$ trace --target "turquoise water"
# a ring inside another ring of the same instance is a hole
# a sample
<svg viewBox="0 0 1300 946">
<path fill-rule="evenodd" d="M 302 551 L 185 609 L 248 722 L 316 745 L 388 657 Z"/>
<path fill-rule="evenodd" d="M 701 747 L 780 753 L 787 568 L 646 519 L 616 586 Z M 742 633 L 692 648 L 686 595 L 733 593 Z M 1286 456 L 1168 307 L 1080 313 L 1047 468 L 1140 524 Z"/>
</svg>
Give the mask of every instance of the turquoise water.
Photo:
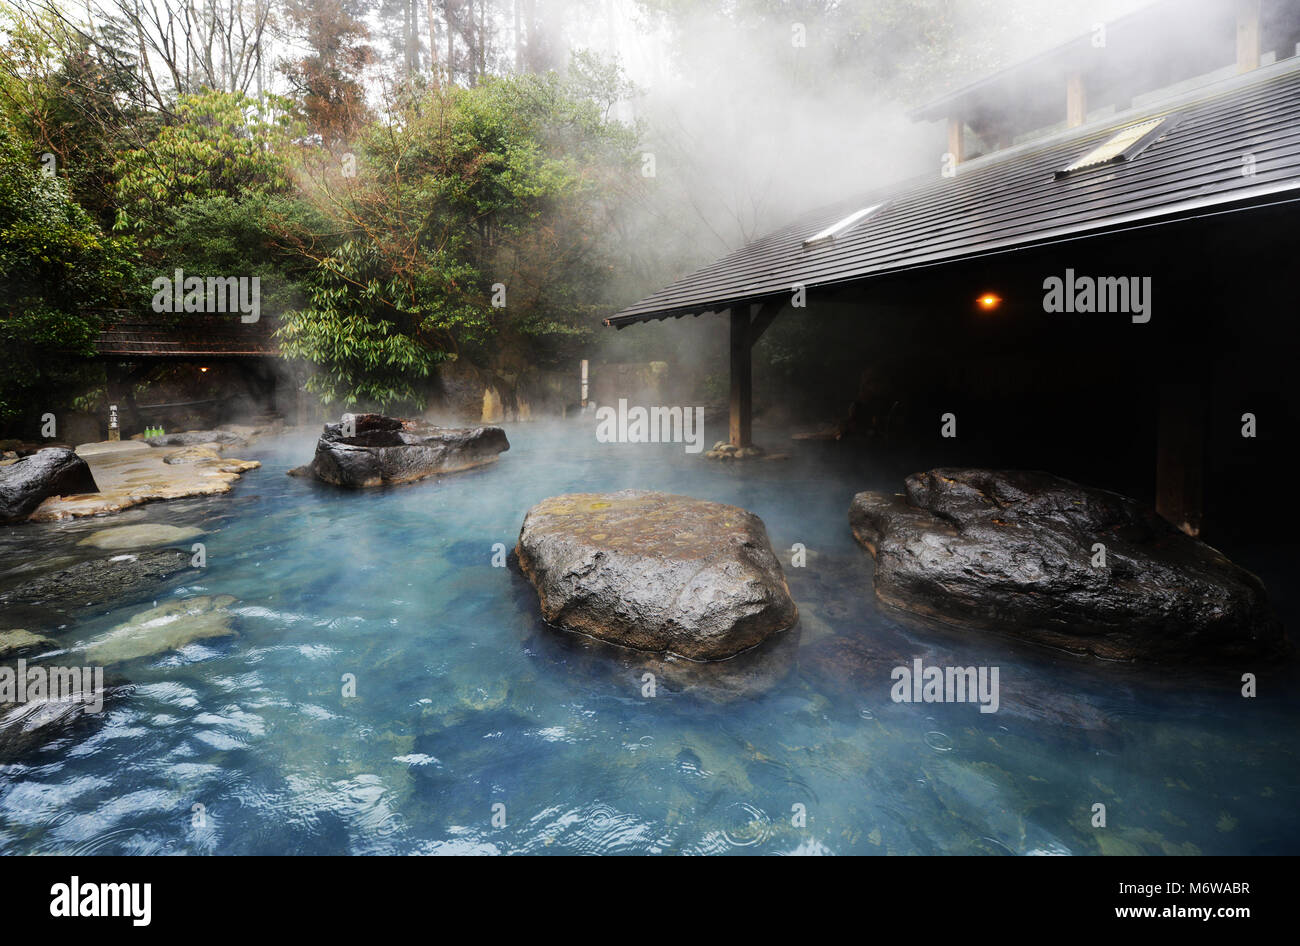
<svg viewBox="0 0 1300 946">
<path fill-rule="evenodd" d="M 792 459 L 727 467 L 685 454 L 679 445 L 598 445 L 590 424 L 511 426 L 511 452 L 483 471 L 381 491 L 349 494 L 283 475 L 311 455 L 311 438 L 268 442 L 230 453 L 264 461 L 225 497 L 156 504 L 111 519 L 5 530 L 0 537 L 7 577 L 86 555 L 74 543 L 93 530 L 145 520 L 203 528 L 209 562 L 202 578 L 159 600 L 229 593 L 237 634 L 113 666 L 132 689 L 86 725 L 0 769 L 0 849 L 6 853 L 203 854 L 467 853 L 1061 854 L 1294 853 L 1300 848 L 1300 772 L 1296 756 L 1300 703 L 1292 676 L 1237 666 L 1191 677 L 1091 664 L 986 638 L 910 628 L 881 612 L 870 593 L 871 559 L 852 541 L 845 512 L 855 490 L 896 487 L 896 481 L 824 444 L 791 443 Z M 495 543 L 511 549 L 528 506 L 551 494 L 630 487 L 656 488 L 742 505 L 763 517 L 801 611 L 800 627 L 742 666 L 706 669 L 605 649 L 544 626 L 531 588 L 513 568 L 493 567 Z M 1000 667 L 1001 709 L 983 715 L 971 704 L 894 704 L 889 670 L 914 658 Z M 70 649 L 153 605 L 121 607 L 48 633 Z M 1261 695 L 1245 701 L 1236 682 L 1244 668 L 1261 674 Z M 795 542 L 808 549 L 805 567 L 789 567 Z M 1106 805 L 1106 828 L 1091 826 L 1094 804 Z M 655 696 L 642 695 L 646 672 L 655 673 Z M 356 697 L 342 695 L 346 674 L 355 676 Z"/>
</svg>

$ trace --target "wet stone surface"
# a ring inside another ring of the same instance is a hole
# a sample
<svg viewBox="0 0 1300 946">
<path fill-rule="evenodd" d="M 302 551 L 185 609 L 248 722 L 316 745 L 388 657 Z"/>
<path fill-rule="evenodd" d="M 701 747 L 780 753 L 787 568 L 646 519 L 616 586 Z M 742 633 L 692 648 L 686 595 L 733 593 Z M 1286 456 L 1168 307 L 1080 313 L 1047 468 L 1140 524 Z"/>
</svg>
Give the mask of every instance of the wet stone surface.
<svg viewBox="0 0 1300 946">
<path fill-rule="evenodd" d="M 97 493 L 99 488 L 86 461 L 67 448 L 55 447 L 38 451 L 33 455 L 0 463 L 0 523 L 17 522 L 26 519 L 49 497 L 68 496 Z"/>
<path fill-rule="evenodd" d="M 309 478 L 345 488 L 364 488 L 407 483 L 437 475 L 461 472 L 495 462 L 499 454 L 510 449 L 504 430 L 498 427 L 447 428 L 375 414 L 358 414 L 338 424 L 327 424 L 316 446 L 315 456 L 310 464 L 290 470 L 290 475 Z"/>
<path fill-rule="evenodd" d="M 48 522 L 115 513 L 150 502 L 204 495 L 214 495 L 228 492 L 243 473 L 260 467 L 260 462 L 223 457 L 216 453 L 182 464 L 169 464 L 166 458 L 177 451 L 152 448 L 144 441 L 120 441 L 80 445 L 76 454 L 86 462 L 99 488 L 98 492 L 81 495 L 47 498 L 28 517 L 34 522 Z"/>
<path fill-rule="evenodd" d="M 558 626 L 627 647 L 677 655 L 697 661 L 729 658 L 794 625 L 798 613 L 761 519 L 738 507 L 652 491 L 625 490 L 611 493 L 564 495 L 547 499 L 532 508 L 525 519 L 516 550 L 520 567 L 537 590 L 544 619 Z"/>
<path fill-rule="evenodd" d="M 178 549 L 164 548 L 122 553 L 79 563 L 29 580 L 0 595 L 0 615 L 14 607 L 39 606 L 60 612 L 81 610 L 109 602 L 124 604 L 154 596 L 187 573 L 198 574 L 191 566 L 191 553 Z"/>
<path fill-rule="evenodd" d="M 1285 649 L 1281 628 L 1269 608 L 1261 581 L 1206 544 L 1186 535 L 1134 500 L 1044 473 L 941 469 L 907 476 L 904 496 L 864 491 L 853 498 L 849 516 L 854 536 L 875 558 L 875 595 L 888 605 L 929 618 L 995 632 L 1068 650 L 1111 659 L 1208 659 L 1220 656 L 1279 653 Z"/>
</svg>

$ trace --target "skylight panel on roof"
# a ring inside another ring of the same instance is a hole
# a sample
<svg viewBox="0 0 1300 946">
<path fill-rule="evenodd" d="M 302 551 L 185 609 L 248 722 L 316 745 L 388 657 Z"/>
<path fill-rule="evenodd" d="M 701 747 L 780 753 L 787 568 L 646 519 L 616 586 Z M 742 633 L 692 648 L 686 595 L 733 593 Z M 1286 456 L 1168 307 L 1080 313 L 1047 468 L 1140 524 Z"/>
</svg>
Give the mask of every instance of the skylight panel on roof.
<svg viewBox="0 0 1300 946">
<path fill-rule="evenodd" d="M 804 248 L 810 246 L 831 240 L 841 235 L 865 218 L 877 210 L 882 205 L 876 204 L 857 211 L 803 241 Z"/>
<path fill-rule="evenodd" d="M 1066 167 L 1055 172 L 1054 177 L 1059 179 L 1075 172 L 1103 165 L 1132 160 L 1163 134 L 1172 128 L 1178 115 L 1169 115 L 1125 127 L 1099 146 L 1088 152 Z"/>
</svg>

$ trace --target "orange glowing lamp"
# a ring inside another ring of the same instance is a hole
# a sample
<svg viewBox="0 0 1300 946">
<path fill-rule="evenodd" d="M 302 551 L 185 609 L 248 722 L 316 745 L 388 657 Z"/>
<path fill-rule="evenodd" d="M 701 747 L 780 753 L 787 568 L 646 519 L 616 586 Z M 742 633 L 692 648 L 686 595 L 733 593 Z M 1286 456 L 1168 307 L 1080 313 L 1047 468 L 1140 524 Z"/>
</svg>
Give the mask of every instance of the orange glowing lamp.
<svg viewBox="0 0 1300 946">
<path fill-rule="evenodd" d="M 977 304 L 980 309 L 985 312 L 992 312 L 999 308 L 1002 302 L 1001 297 L 993 293 L 986 293 L 977 298 Z"/>
<path fill-rule="evenodd" d="M 209 370 L 207 366 L 201 366 L 199 369 L 201 373 L 205 373 Z"/>
</svg>

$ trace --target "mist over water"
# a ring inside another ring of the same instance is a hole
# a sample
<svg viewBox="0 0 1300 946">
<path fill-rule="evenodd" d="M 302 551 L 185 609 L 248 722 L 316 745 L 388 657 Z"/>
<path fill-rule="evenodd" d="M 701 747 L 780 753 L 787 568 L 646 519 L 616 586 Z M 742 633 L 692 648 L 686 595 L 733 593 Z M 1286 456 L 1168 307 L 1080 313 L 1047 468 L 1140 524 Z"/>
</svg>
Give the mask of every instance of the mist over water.
<svg viewBox="0 0 1300 946">
<path fill-rule="evenodd" d="M 798 443 L 790 460 L 729 467 L 686 455 L 681 446 L 599 444 L 591 417 L 509 427 L 512 449 L 485 470 L 397 488 L 349 493 L 283 475 L 310 454 L 312 437 L 271 441 L 240 452 L 265 463 L 224 497 L 146 506 L 111 522 L 157 521 L 203 528 L 209 563 L 201 579 L 161 599 L 230 593 L 238 636 L 113 666 L 134 690 L 70 736 L 0 768 L 0 849 L 7 853 L 839 853 L 1265 853 L 1294 849 L 1299 833 L 1293 680 L 1264 686 L 1252 713 L 1243 715 L 1234 689 L 1120 668 L 1099 668 L 991 640 L 910 630 L 880 611 L 871 592 L 871 558 L 851 539 L 846 512 L 853 491 L 893 485 L 872 463 Z M 532 588 L 515 570 L 491 566 L 496 543 L 512 548 L 526 509 L 548 495 L 635 486 L 742 505 L 763 517 L 802 617 L 771 655 L 729 681 L 595 645 L 543 625 Z M 1000 712 L 984 715 L 972 704 L 896 704 L 888 698 L 892 666 L 942 653 L 964 664 L 1000 666 Z M 11 529 L 0 537 L 6 565 L 38 535 L 48 556 L 81 556 L 74 541 L 108 523 L 86 521 Z M 96 615 L 52 635 L 73 648 L 152 605 L 146 602 Z M 1105 833 L 1088 827 L 1091 805 L 1121 800 Z M 647 666 L 660 678 L 655 698 L 640 695 Z M 806 568 L 790 567 L 795 542 L 809 550 Z M 356 697 L 342 697 L 343 675 L 356 675 Z M 492 826 L 495 804 L 504 805 L 505 827 Z M 795 827 L 796 805 L 805 806 L 806 826 Z M 878 657 L 854 648 L 870 640 Z"/>
<path fill-rule="evenodd" d="M 832 391 L 826 367 L 813 358 L 798 366 L 783 404 L 759 387 L 760 442 L 791 454 L 787 460 L 711 463 L 678 444 L 599 443 L 592 414 L 507 426 L 512 449 L 484 470 L 393 488 L 347 492 L 284 474 L 311 458 L 316 433 L 301 432 L 228 452 L 264 463 L 223 496 L 144 505 L 113 517 L 0 529 L 0 589 L 96 555 L 77 543 L 95 530 L 144 522 L 202 529 L 207 568 L 155 603 L 229 594 L 235 634 L 108 667 L 128 689 L 57 740 L 0 763 L 0 852 L 29 854 L 658 853 L 871 854 L 1280 854 L 1300 845 L 1299 685 L 1293 665 L 1271 672 L 1254 701 L 1240 698 L 1237 668 L 1179 672 L 1088 662 L 980 634 L 916 626 L 885 610 L 873 597 L 873 563 L 848 530 L 848 502 L 860 490 L 896 491 L 910 458 L 889 446 L 791 440 L 783 424 L 808 400 L 848 407 L 855 390 Z M 630 4 L 607 5 L 625 17 L 606 34 L 642 91 L 620 105 L 656 169 L 622 236 L 639 244 L 642 266 L 609 276 L 627 302 L 817 206 L 938 170 L 944 129 L 912 121 L 908 110 L 927 98 L 1145 4 L 1139 0 L 972 0 L 942 5 L 945 31 L 961 37 L 951 62 L 916 62 L 904 37 L 918 25 L 871 20 L 872 4 L 791 4 L 790 20 L 739 27 L 707 10 L 632 38 Z M 544 625 L 533 588 L 505 558 L 530 507 L 551 495 L 627 488 L 653 489 L 737 505 L 763 518 L 800 612 L 799 624 L 755 652 L 710 667 L 612 648 Z M 592 326 L 593 385 L 607 362 L 668 361 L 674 381 L 659 400 L 706 416 L 704 448 L 725 437 L 726 323 L 716 316 L 641 325 L 622 333 Z M 999 668 L 999 706 L 894 703 L 891 670 L 913 663 Z M 71 664 L 85 645 L 155 605 L 149 601 L 105 609 L 47 632 Z M 1231 553 L 1278 590 L 1292 627 L 1297 603 L 1282 598 L 1296 564 L 1294 552 L 1264 541 Z M 819 313 L 786 312 L 763 345 L 804 330 Z M 299 369 L 277 361 L 284 391 L 298 391 Z M 863 365 L 900 356 L 875 350 L 862 334 Z M 1104 832 L 1089 823 L 1098 803 L 1112 811 Z"/>
</svg>

